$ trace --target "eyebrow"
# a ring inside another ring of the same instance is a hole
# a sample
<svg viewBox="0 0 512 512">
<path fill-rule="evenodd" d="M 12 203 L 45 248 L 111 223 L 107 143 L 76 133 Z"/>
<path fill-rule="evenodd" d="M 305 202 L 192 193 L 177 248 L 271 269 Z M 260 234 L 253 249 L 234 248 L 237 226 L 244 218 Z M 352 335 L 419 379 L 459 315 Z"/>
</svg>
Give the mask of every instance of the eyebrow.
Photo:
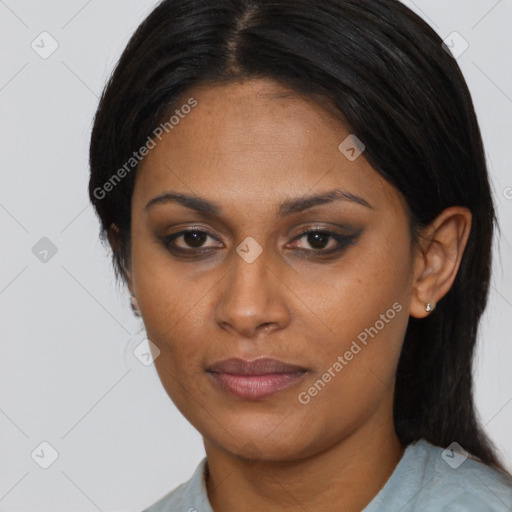
<svg viewBox="0 0 512 512">
<path fill-rule="evenodd" d="M 366 200 L 361 197 L 346 191 L 339 189 L 335 189 L 330 191 L 319 194 L 305 196 L 284 201 L 279 207 L 277 215 L 279 219 L 303 211 L 316 206 L 326 204 L 336 201 L 348 201 L 373 209 L 373 208 Z M 144 208 L 146 211 L 155 205 L 175 202 L 180 204 L 185 207 L 207 215 L 216 216 L 220 216 L 222 212 L 222 208 L 217 204 L 207 199 L 182 193 L 172 192 L 166 192 L 151 199 Z"/>
</svg>

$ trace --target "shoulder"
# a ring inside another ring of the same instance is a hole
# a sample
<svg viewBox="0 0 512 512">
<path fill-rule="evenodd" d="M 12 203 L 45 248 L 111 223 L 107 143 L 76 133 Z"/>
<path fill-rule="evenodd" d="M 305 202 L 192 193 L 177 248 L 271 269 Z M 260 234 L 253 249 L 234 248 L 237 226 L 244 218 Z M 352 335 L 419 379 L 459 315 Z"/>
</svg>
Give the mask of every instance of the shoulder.
<svg viewBox="0 0 512 512">
<path fill-rule="evenodd" d="M 178 510 L 185 512 L 193 512 L 199 510 L 206 512 L 210 511 L 204 480 L 204 473 L 206 465 L 206 458 L 203 458 L 189 480 L 183 483 L 167 494 L 151 506 L 142 512 L 174 512 Z"/>
<path fill-rule="evenodd" d="M 422 452 L 427 461 L 426 466 L 432 468 L 426 473 L 427 481 L 425 486 L 420 492 L 418 497 L 423 496 L 425 503 L 420 498 L 421 510 L 433 510 L 428 508 L 429 503 L 435 503 L 437 509 L 447 512 L 498 512 L 512 510 L 512 479 L 492 468 L 473 458 L 458 445 L 454 443 L 445 449 L 431 444 L 424 440 L 420 440 L 417 452 Z"/>
<path fill-rule="evenodd" d="M 184 510 L 184 497 L 187 483 L 183 483 L 171 491 L 158 501 L 148 508 L 142 512 L 169 512 L 175 510 Z"/>
<path fill-rule="evenodd" d="M 400 511 L 405 512 L 512 512 L 512 481 L 500 472 L 472 458 L 460 446 L 453 443 L 446 449 L 432 444 L 421 438 L 407 446 L 401 459 L 387 482 L 364 510 L 364 512 Z"/>
</svg>

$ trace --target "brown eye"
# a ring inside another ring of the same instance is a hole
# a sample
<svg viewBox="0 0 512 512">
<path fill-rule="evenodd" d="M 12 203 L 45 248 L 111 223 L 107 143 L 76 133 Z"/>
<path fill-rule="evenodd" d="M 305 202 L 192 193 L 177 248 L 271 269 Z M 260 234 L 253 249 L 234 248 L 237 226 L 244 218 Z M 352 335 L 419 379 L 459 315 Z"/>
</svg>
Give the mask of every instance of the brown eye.
<svg viewBox="0 0 512 512">
<path fill-rule="evenodd" d="M 308 253 L 329 254 L 343 250 L 349 245 L 353 245 L 355 242 L 358 235 L 345 235 L 327 230 L 317 229 L 310 229 L 302 232 L 299 236 L 294 239 L 294 242 L 304 239 L 305 241 L 312 249 L 298 247 L 294 245 L 300 252 Z M 330 249 L 326 249 L 331 241 L 332 241 Z"/>
<path fill-rule="evenodd" d="M 205 232 L 197 231 L 188 231 L 183 234 L 183 239 L 186 244 L 192 247 L 199 247 L 203 245 L 208 237 L 208 236 Z"/>
<path fill-rule="evenodd" d="M 316 250 L 320 250 L 325 249 L 329 242 L 329 240 L 333 238 L 329 233 L 324 232 L 320 231 L 312 232 L 307 233 L 306 238 L 307 242 Z"/>
<path fill-rule="evenodd" d="M 341 252 L 349 245 L 354 245 L 360 233 L 347 235 L 323 229 L 313 228 L 304 231 L 292 241 L 291 248 L 300 253 L 313 256 L 332 255 Z M 201 229 L 187 229 L 162 238 L 161 240 L 166 249 L 177 257 L 181 256 L 189 258 L 196 256 L 202 259 L 210 254 L 217 249 L 223 247 L 222 242 L 208 232 Z M 206 245 L 209 238 L 213 240 L 215 244 Z M 304 240 L 303 244 L 298 242 Z"/>
<path fill-rule="evenodd" d="M 206 231 L 196 229 L 182 231 L 166 237 L 162 240 L 167 249 L 182 252 L 194 252 L 194 249 L 204 249 L 208 250 L 216 246 L 204 246 L 209 237 L 217 241 L 219 241 Z M 177 240 L 182 239 L 182 244 L 178 245 Z"/>
</svg>

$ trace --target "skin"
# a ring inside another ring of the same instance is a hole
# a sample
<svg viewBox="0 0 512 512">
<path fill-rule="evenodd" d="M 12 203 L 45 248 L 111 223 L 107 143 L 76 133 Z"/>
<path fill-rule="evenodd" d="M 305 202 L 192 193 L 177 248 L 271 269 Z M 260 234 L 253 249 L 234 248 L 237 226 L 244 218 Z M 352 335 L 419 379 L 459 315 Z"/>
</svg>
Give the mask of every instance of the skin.
<svg viewBox="0 0 512 512">
<path fill-rule="evenodd" d="M 132 202 L 132 257 L 126 274 L 150 340 L 161 350 L 154 363 L 164 388 L 183 415 L 203 436 L 209 471 L 207 486 L 209 500 L 215 512 L 242 511 L 360 511 L 371 501 L 390 476 L 405 450 L 395 434 L 392 415 L 395 372 L 409 316 L 426 317 L 425 303 L 435 304 L 451 289 L 469 233 L 471 213 L 463 207 L 449 207 L 425 230 L 418 246 L 411 243 L 406 207 L 401 194 L 368 165 L 363 155 L 351 162 L 337 148 L 350 133 L 317 105 L 269 80 L 257 79 L 238 84 L 190 89 L 186 96 L 196 98 L 199 104 L 154 148 L 139 167 Z M 230 357 L 253 358 L 269 356 L 308 369 L 303 378 L 292 387 L 259 401 L 244 400 L 222 391 L 204 369 L 211 363 Z M 299 403 L 298 394 L 309 389 L 349 348 L 360 333 L 377 322 L 397 302 L 401 308 L 308 404 Z M 333 201 L 281 218 L 277 214 L 281 202 L 338 188 L 363 198 L 371 207 L 346 200 Z M 152 198 L 171 191 L 202 197 L 219 205 L 220 215 L 201 214 L 174 201 L 145 207 Z M 309 255 L 305 251 L 328 250 L 338 245 L 332 236 L 314 246 L 315 238 L 301 235 L 301 228 L 320 229 L 356 236 L 352 244 L 331 256 Z M 182 236 L 172 242 L 185 250 L 210 249 L 210 253 L 188 258 L 170 252 L 161 238 L 194 227 L 210 233 L 198 242 Z M 250 264 L 235 251 L 248 236 L 256 239 L 263 252 Z"/>
</svg>

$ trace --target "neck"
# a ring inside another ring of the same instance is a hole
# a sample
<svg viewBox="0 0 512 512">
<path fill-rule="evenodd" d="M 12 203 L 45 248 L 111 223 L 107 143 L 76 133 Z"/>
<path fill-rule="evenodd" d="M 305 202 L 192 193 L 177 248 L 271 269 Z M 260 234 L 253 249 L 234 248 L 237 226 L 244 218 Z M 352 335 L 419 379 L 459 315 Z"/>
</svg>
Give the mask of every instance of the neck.
<svg viewBox="0 0 512 512">
<path fill-rule="evenodd" d="M 405 448 L 395 434 L 392 418 L 388 418 L 385 425 L 370 421 L 356 431 L 320 452 L 307 457 L 283 461 L 261 459 L 252 461 L 235 456 L 209 440 L 204 439 L 208 465 L 207 489 L 209 500 L 215 512 L 249 511 L 254 512 L 274 512 L 314 510 L 320 512 L 332 511 L 334 503 L 337 510 L 361 511 L 375 496 L 388 480 L 402 456 Z"/>
</svg>

